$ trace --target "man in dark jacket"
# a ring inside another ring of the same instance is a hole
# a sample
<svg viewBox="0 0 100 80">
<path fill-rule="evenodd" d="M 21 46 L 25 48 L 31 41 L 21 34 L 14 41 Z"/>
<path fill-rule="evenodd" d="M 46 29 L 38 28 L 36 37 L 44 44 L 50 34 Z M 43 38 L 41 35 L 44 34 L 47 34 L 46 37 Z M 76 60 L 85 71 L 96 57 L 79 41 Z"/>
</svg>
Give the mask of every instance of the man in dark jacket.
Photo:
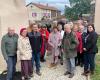
<svg viewBox="0 0 100 80">
<path fill-rule="evenodd" d="M 13 74 L 14 74 L 16 70 L 15 66 L 16 68 L 17 57 L 17 53 L 16 55 L 17 51 L 17 48 L 18 36 L 15 32 L 14 28 L 9 27 L 8 29 L 8 33 L 7 34 L 3 36 L 1 43 L 1 48 L 3 56 L 6 61 L 7 65 L 7 76 L 6 80 L 13 80 Z"/>
<path fill-rule="evenodd" d="M 40 54 L 42 43 L 42 36 L 38 29 L 38 25 L 36 24 L 34 24 L 33 27 L 33 31 L 29 33 L 28 34 L 28 35 L 32 49 L 32 62 L 34 66 L 34 60 L 36 64 L 36 73 L 40 76 L 41 75 L 40 70 Z"/>
</svg>

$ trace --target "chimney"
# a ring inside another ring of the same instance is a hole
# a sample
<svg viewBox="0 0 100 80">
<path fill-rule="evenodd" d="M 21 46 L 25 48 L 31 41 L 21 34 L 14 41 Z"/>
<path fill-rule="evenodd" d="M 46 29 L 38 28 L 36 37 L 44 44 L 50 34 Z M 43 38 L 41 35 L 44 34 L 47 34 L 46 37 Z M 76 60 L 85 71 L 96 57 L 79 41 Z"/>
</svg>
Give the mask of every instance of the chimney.
<svg viewBox="0 0 100 80">
<path fill-rule="evenodd" d="M 48 6 L 48 3 L 45 5 Z"/>
</svg>

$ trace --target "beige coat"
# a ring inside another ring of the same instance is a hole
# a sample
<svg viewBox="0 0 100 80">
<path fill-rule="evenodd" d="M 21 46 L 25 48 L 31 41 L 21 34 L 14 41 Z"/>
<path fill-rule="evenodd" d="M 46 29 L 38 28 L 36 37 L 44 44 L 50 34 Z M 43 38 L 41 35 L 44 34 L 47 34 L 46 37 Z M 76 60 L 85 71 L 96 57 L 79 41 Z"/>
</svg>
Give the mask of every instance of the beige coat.
<svg viewBox="0 0 100 80">
<path fill-rule="evenodd" d="M 32 51 L 31 46 L 29 40 L 29 38 L 28 37 L 24 38 L 25 37 L 19 37 L 18 42 L 18 49 L 20 60 L 31 60 L 32 56 Z"/>
</svg>

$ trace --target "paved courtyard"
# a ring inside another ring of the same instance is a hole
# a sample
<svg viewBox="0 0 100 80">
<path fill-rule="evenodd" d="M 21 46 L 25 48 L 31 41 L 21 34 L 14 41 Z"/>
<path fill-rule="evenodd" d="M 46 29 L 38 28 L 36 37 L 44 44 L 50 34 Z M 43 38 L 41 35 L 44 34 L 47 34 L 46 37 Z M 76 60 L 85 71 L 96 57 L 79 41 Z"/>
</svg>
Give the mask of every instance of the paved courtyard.
<svg viewBox="0 0 100 80">
<path fill-rule="evenodd" d="M 62 65 L 64 66 L 60 65 L 60 62 L 56 68 L 49 68 L 50 62 L 50 56 L 47 56 L 46 59 L 47 61 L 45 63 L 41 63 L 41 71 L 42 75 L 40 76 L 38 76 L 34 71 L 34 77 L 30 80 L 91 80 L 89 79 L 88 79 L 84 76 L 81 75 L 83 71 L 83 68 L 79 67 L 80 66 L 76 67 L 75 74 L 75 75 L 72 79 L 68 78 L 68 74 L 67 76 L 64 76 L 64 72 L 66 71 L 66 66 L 64 61 L 64 65 Z M 20 64 L 17 64 L 17 68 L 20 70 L 19 66 L 18 65 Z M 18 61 L 18 63 L 19 63 L 19 62 Z"/>
<path fill-rule="evenodd" d="M 69 76 L 65 76 L 63 75 L 66 70 L 65 62 L 63 66 L 59 64 L 56 68 L 51 68 L 47 67 L 50 65 L 50 57 L 48 58 L 47 56 L 47 62 L 43 63 L 41 63 L 41 68 L 42 76 L 39 76 L 34 73 L 34 77 L 30 80 L 87 80 L 86 77 L 81 75 L 83 71 L 83 68 L 79 67 L 76 67 L 75 74 L 75 76 L 71 79 L 67 77 Z"/>
</svg>

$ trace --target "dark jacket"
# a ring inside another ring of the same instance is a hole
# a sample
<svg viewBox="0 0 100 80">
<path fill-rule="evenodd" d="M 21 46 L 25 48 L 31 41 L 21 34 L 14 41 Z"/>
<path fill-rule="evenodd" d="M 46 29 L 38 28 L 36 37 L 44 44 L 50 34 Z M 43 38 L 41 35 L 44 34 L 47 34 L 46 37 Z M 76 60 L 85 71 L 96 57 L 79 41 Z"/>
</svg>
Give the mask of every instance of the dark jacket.
<svg viewBox="0 0 100 80">
<path fill-rule="evenodd" d="M 32 48 L 33 53 L 37 53 L 40 52 L 42 44 L 42 36 L 40 32 L 35 32 L 37 33 L 33 32 L 29 32 L 31 33 L 28 33 L 29 40 Z"/>
<path fill-rule="evenodd" d="M 85 47 L 85 39 L 87 35 L 86 31 L 85 33 L 84 31 L 82 34 L 82 47 Z"/>
<path fill-rule="evenodd" d="M 98 36 L 96 32 L 94 31 L 89 33 L 88 33 L 85 39 L 85 43 L 83 47 L 87 49 L 85 50 L 89 53 L 97 53 L 98 51 L 97 42 Z"/>
<path fill-rule="evenodd" d="M 79 43 L 77 38 L 76 37 L 75 33 L 72 32 L 68 34 L 65 33 L 62 41 L 62 49 L 64 49 L 64 51 L 66 58 L 73 58 L 77 56 L 77 46 Z"/>
<path fill-rule="evenodd" d="M 4 57 L 5 60 L 8 60 L 8 56 L 15 56 L 17 52 L 17 48 L 18 36 L 17 34 L 12 35 L 14 36 L 10 36 L 7 34 L 3 36 L 1 43 L 1 47 L 2 53 Z"/>
</svg>

